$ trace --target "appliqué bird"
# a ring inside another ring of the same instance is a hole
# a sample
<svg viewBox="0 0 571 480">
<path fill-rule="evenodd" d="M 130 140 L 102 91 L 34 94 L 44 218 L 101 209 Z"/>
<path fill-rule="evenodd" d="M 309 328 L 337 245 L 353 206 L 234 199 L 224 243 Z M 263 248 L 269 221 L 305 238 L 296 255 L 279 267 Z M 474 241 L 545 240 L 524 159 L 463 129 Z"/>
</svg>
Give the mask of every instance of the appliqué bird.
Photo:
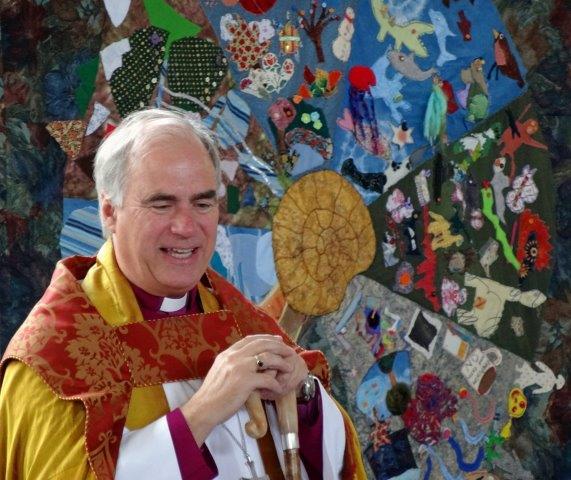
<svg viewBox="0 0 571 480">
<path fill-rule="evenodd" d="M 461 10 L 458 12 L 459 20 L 457 24 L 462 35 L 464 41 L 472 41 L 471 28 L 471 23 L 465 14 L 464 10 Z"/>
<path fill-rule="evenodd" d="M 512 79 L 517 81 L 518 85 L 521 89 L 524 85 L 524 81 L 520 72 L 516 59 L 511 50 L 506 37 L 503 33 L 493 29 L 494 41 L 494 56 L 495 62 L 487 75 L 490 80 L 495 67 L 496 71 L 496 79 L 497 81 L 499 72 Z"/>
</svg>

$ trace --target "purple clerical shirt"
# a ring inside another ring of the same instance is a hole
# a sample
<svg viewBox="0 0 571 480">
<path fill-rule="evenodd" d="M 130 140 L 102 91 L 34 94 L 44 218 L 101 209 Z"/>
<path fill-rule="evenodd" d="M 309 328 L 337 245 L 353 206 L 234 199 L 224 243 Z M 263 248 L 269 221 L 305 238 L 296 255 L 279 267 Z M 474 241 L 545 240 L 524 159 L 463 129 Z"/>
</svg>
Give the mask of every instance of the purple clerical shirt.
<svg viewBox="0 0 571 480">
<path fill-rule="evenodd" d="M 213 458 L 206 445 L 198 446 L 182 412 L 177 408 L 167 414 L 167 422 L 173 443 L 182 479 L 187 480 L 209 480 L 215 478 L 218 474 L 217 468 Z M 310 480 L 317 480 L 322 478 L 322 453 L 323 419 L 320 388 L 318 388 L 315 397 L 307 403 L 298 403 L 298 411 L 300 446 L 300 455 L 309 476 Z M 164 298 L 152 295 L 133 284 L 131 284 L 143 316 L 146 321 L 171 316 L 199 313 L 203 312 L 197 287 L 189 291 L 186 305 L 176 312 L 164 312 L 160 310 Z"/>
</svg>

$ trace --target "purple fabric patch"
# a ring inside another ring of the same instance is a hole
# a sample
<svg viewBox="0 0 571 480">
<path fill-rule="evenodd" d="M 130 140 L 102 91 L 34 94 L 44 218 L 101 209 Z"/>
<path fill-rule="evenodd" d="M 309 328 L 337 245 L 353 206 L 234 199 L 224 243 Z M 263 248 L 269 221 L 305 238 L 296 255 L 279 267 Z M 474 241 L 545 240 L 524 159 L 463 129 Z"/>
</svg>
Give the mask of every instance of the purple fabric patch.
<svg viewBox="0 0 571 480">
<path fill-rule="evenodd" d="M 175 450 L 180 471 L 183 480 L 210 480 L 216 477 L 218 473 L 216 465 L 208 449 L 205 444 L 201 447 L 198 446 L 188 425 L 181 411 L 177 408 L 167 414 L 167 421 Z"/>
<path fill-rule="evenodd" d="M 322 449 L 323 427 L 323 417 L 320 387 L 316 391 L 315 397 L 311 400 L 304 404 L 298 402 L 298 421 L 299 425 L 300 457 L 306 469 L 310 480 L 317 480 L 322 479 L 323 461 Z"/>
</svg>

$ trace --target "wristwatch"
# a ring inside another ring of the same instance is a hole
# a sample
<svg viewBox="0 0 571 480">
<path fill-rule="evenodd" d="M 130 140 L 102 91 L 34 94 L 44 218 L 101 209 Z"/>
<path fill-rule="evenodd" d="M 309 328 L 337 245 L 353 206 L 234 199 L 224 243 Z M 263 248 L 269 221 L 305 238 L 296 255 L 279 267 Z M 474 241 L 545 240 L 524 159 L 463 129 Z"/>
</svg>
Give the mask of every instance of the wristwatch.
<svg viewBox="0 0 571 480">
<path fill-rule="evenodd" d="M 316 391 L 316 377 L 309 372 L 305 379 L 301 381 L 298 387 L 298 391 L 297 398 L 303 402 L 307 402 L 311 400 L 315 397 Z"/>
</svg>

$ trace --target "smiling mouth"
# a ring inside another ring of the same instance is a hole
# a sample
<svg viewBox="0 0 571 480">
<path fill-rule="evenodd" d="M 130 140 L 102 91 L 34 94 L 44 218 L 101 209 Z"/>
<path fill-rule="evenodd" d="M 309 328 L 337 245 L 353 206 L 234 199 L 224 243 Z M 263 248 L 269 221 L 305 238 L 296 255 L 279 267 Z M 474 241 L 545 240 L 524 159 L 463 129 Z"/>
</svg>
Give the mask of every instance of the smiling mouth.
<svg viewBox="0 0 571 480">
<path fill-rule="evenodd" d="M 191 257 L 198 250 L 198 246 L 194 248 L 161 248 L 161 251 L 177 259 L 186 259 Z"/>
</svg>

